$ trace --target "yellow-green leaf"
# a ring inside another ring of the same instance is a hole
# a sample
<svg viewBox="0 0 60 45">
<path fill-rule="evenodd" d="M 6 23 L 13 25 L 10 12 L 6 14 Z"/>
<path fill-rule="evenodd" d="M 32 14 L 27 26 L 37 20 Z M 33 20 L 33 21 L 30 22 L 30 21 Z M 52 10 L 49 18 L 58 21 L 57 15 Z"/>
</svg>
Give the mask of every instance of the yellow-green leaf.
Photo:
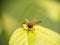
<svg viewBox="0 0 60 45">
<path fill-rule="evenodd" d="M 30 30 L 32 31 L 27 32 L 27 29 L 21 28 L 17 29 L 12 35 L 9 41 L 9 45 L 60 45 L 60 35 L 57 33 L 47 28 L 45 28 L 41 26 L 36 25 L 33 27 L 34 28 Z"/>
</svg>

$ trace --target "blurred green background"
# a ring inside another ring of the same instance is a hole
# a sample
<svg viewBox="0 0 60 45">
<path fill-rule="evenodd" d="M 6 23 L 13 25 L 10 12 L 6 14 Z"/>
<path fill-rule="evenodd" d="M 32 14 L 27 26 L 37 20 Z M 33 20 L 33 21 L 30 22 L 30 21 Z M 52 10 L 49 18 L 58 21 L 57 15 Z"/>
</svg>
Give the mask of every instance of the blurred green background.
<svg viewBox="0 0 60 45">
<path fill-rule="evenodd" d="M 0 45 L 8 45 L 8 42 L 11 35 L 14 31 L 14 29 L 15 31 L 18 27 L 19 29 L 22 23 L 23 21 L 24 23 L 24 19 L 27 18 L 31 20 L 35 18 L 37 21 L 37 22 L 41 20 L 43 22 L 38 24 L 39 25 L 40 25 L 44 27 L 46 27 L 60 34 L 60 27 L 59 29 L 60 23 L 59 25 L 60 21 L 59 17 L 60 15 L 60 0 L 2 0 L 1 2 L 0 0 L 1 5 L 1 9 L 0 22 Z"/>
</svg>

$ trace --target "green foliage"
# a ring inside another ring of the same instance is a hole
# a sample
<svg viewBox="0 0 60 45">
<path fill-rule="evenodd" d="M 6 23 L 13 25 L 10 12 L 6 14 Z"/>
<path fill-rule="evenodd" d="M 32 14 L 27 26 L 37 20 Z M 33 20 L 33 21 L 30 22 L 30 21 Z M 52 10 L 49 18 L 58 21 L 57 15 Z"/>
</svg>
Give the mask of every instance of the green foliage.
<svg viewBox="0 0 60 45">
<path fill-rule="evenodd" d="M 59 26 L 60 21 L 58 20 L 60 20 L 59 17 L 60 13 L 59 12 L 60 6 L 59 8 L 59 3 L 55 1 L 46 0 L 48 1 L 42 0 L 44 1 L 40 0 L 3 0 L 2 3 L 1 7 L 2 5 L 2 12 L 1 10 L 2 14 L 1 16 L 0 14 L 0 42 L 2 45 L 6 45 L 4 44 L 8 45 L 8 40 L 9 42 L 10 37 L 14 31 L 16 29 L 20 27 L 21 27 L 22 21 L 23 23 L 25 18 L 31 19 L 30 20 L 35 18 L 36 19 L 38 20 L 36 21 L 40 21 L 41 19 L 42 23 L 38 24 L 40 25 L 51 29 L 56 32 L 60 34 L 60 29 L 59 31 L 60 27 L 59 29 L 60 24 Z"/>
</svg>

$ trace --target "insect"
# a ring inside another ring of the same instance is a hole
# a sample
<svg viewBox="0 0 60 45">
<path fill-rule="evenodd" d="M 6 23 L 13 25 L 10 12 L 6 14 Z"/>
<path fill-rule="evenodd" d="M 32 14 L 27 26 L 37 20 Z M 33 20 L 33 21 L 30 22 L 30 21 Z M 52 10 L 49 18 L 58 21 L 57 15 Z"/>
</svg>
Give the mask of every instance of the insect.
<svg viewBox="0 0 60 45">
<path fill-rule="evenodd" d="M 35 24 L 36 19 L 33 19 L 31 22 L 27 19 L 25 19 L 26 23 L 28 27 L 29 28 L 33 28 L 34 22 Z"/>
<path fill-rule="evenodd" d="M 26 17 L 25 19 L 25 23 L 27 26 L 22 26 L 25 27 L 24 29 L 25 29 L 29 32 L 30 31 L 34 32 L 30 29 L 33 29 L 34 31 L 33 26 L 36 24 L 41 23 L 41 21 L 37 22 L 36 23 L 36 19 L 34 19 L 31 21 L 29 21 Z M 27 30 L 26 28 L 27 27 Z"/>
</svg>

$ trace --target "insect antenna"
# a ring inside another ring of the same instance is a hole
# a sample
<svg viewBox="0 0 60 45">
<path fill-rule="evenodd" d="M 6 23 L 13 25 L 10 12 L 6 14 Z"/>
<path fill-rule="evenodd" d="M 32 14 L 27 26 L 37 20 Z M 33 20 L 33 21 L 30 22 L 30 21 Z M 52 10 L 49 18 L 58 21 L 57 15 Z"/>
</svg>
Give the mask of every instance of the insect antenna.
<svg viewBox="0 0 60 45">
<path fill-rule="evenodd" d="M 39 21 L 34 24 L 38 24 L 42 22 L 43 21 Z"/>
</svg>

